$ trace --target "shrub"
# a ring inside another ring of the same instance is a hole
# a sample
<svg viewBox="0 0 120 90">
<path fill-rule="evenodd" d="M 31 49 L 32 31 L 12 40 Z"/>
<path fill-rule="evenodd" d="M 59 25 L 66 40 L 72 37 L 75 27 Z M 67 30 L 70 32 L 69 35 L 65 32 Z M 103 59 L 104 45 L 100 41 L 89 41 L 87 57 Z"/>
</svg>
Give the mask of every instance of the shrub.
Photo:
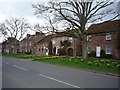
<svg viewBox="0 0 120 90">
<path fill-rule="evenodd" d="M 95 51 L 91 51 L 88 55 L 90 57 L 96 57 L 96 52 Z"/>
<path fill-rule="evenodd" d="M 69 59 L 70 63 L 72 60 L 70 57 Z"/>
<path fill-rule="evenodd" d="M 58 49 L 59 56 L 60 55 L 66 55 L 66 48 L 62 48 Z"/>
<path fill-rule="evenodd" d="M 112 61 L 108 60 L 105 60 L 105 63 L 110 63 Z"/>
<path fill-rule="evenodd" d="M 98 63 L 99 63 L 99 60 L 97 60 L 93 62 Z"/>
<path fill-rule="evenodd" d="M 81 62 L 84 62 L 84 59 L 81 59 Z"/>
<path fill-rule="evenodd" d="M 117 62 L 112 62 L 111 64 L 114 66 L 118 65 L 117 64 Z"/>
<path fill-rule="evenodd" d="M 107 64 L 107 67 L 110 68 L 110 64 Z"/>
<path fill-rule="evenodd" d="M 120 69 L 120 64 L 119 64 L 115 67 L 118 69 Z"/>
<path fill-rule="evenodd" d="M 87 64 L 89 65 L 92 65 L 92 62 L 90 61 L 89 60 Z"/>
<path fill-rule="evenodd" d="M 105 51 L 104 50 L 101 50 L 100 54 L 102 59 L 103 57 L 104 59 Z"/>
<path fill-rule="evenodd" d="M 108 58 L 109 59 L 113 57 L 112 54 L 106 54 L 104 50 L 101 50 L 101 54 L 100 52 L 101 58 Z"/>
<path fill-rule="evenodd" d="M 95 63 L 96 67 L 97 66 L 101 65 L 99 63 Z"/>
<path fill-rule="evenodd" d="M 105 53 L 104 58 L 109 58 L 107 59 L 113 58 L 112 54 L 106 54 Z"/>
<path fill-rule="evenodd" d="M 78 60 L 75 60 L 75 63 L 78 63 Z"/>
<path fill-rule="evenodd" d="M 101 62 L 102 64 L 105 63 L 105 60 L 100 60 L 100 64 Z"/>
</svg>

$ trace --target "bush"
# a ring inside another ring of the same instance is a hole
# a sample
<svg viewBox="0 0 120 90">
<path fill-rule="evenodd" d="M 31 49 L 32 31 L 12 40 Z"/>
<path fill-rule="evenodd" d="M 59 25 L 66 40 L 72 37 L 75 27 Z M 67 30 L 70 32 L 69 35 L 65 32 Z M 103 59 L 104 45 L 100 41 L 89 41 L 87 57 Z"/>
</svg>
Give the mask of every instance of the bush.
<svg viewBox="0 0 120 90">
<path fill-rule="evenodd" d="M 75 60 L 75 63 L 78 63 L 78 60 Z"/>
<path fill-rule="evenodd" d="M 105 58 L 109 59 L 114 57 L 113 56 L 112 54 L 105 54 L 104 57 Z"/>
<path fill-rule="evenodd" d="M 81 62 L 84 62 L 84 59 L 81 59 Z"/>
<path fill-rule="evenodd" d="M 118 69 L 120 69 L 120 64 L 119 64 L 115 67 Z"/>
<path fill-rule="evenodd" d="M 60 48 L 62 49 L 58 49 L 59 56 L 60 55 L 66 55 L 66 49 L 64 48 Z"/>
<path fill-rule="evenodd" d="M 93 62 L 98 63 L 99 63 L 99 60 L 97 60 Z"/>
<path fill-rule="evenodd" d="M 101 50 L 101 58 L 108 58 L 109 59 L 113 57 L 112 54 L 106 54 L 104 50 Z"/>
<path fill-rule="evenodd" d="M 92 62 L 90 61 L 89 60 L 87 64 L 89 65 L 92 65 Z"/>
<path fill-rule="evenodd" d="M 117 64 L 117 62 L 112 62 L 111 64 L 114 66 L 118 65 Z"/>
<path fill-rule="evenodd" d="M 105 63 L 105 60 L 100 60 L 100 64 L 101 62 L 102 64 Z"/>
<path fill-rule="evenodd" d="M 88 55 L 88 57 L 96 57 L 96 52 L 95 51 L 91 51 Z"/>
<path fill-rule="evenodd" d="M 109 64 L 107 64 L 107 66 L 109 69 L 111 65 Z"/>
<path fill-rule="evenodd" d="M 96 66 L 100 66 L 100 63 L 95 63 Z"/>
</svg>

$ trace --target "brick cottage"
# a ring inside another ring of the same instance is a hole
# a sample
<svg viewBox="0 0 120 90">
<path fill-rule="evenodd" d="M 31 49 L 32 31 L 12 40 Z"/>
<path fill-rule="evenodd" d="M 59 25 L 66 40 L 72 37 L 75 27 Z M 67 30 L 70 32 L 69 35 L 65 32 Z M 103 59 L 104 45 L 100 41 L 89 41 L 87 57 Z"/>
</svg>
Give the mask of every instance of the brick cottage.
<svg viewBox="0 0 120 90">
<path fill-rule="evenodd" d="M 119 41 L 120 37 L 120 20 L 115 20 L 113 21 L 107 21 L 102 23 L 96 24 L 91 25 L 88 29 L 87 34 L 88 32 L 87 39 L 87 44 L 88 54 L 92 53 L 97 51 L 97 47 L 100 47 L 100 52 L 101 50 L 100 55 L 101 53 L 100 57 L 102 57 L 106 56 L 110 58 L 119 58 L 120 60 L 120 39 Z"/>
</svg>

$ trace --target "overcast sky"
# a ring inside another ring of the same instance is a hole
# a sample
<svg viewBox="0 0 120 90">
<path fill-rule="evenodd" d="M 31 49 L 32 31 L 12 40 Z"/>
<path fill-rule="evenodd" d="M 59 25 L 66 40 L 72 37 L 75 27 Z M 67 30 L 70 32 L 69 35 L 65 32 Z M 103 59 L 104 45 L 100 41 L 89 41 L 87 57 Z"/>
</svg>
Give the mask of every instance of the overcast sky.
<svg viewBox="0 0 120 90">
<path fill-rule="evenodd" d="M 2 22 L 6 19 L 11 17 L 24 18 L 28 20 L 28 22 L 32 24 L 33 25 L 37 23 L 42 23 L 43 22 L 42 19 L 38 19 L 34 14 L 34 8 L 33 10 L 32 5 L 33 3 L 42 2 L 47 2 L 50 0 L 0 0 L 0 22 Z M 34 32 L 30 32 L 28 33 L 32 33 Z M 1 39 L 0 41 L 1 43 Z"/>
<path fill-rule="evenodd" d="M 34 24 L 35 23 L 42 22 L 42 20 L 37 18 L 34 14 L 34 8 L 33 10 L 32 5 L 33 3 L 42 2 L 47 2 L 50 0 L 0 0 L 0 22 L 4 21 L 6 18 L 13 17 L 22 17 L 27 19 L 30 23 Z"/>
<path fill-rule="evenodd" d="M 29 22 L 33 24 L 41 21 L 40 20 L 40 19 L 37 18 L 34 14 L 34 9 L 32 8 L 32 4 L 35 3 L 39 2 L 37 1 L 39 0 L 12 0 L 8 1 L 4 0 L 0 0 L 0 22 L 4 21 L 6 18 L 13 17 L 21 17 L 26 18 Z M 40 2 L 41 0 L 38 1 Z M 35 2 L 32 2 L 33 1 Z"/>
<path fill-rule="evenodd" d="M 37 23 L 42 23 L 43 22 L 42 19 L 37 18 L 34 14 L 34 9 L 32 8 L 32 4 L 39 2 L 48 2 L 48 0 L 0 0 L 0 23 L 4 22 L 5 19 L 9 19 L 11 17 L 21 18 L 25 18 L 27 21 L 28 19 L 28 21 L 31 25 L 35 25 Z M 34 32 L 33 31 L 29 31 L 28 33 L 33 34 Z M 4 38 L 0 38 L 0 42 L 2 42 L 2 39 Z"/>
</svg>

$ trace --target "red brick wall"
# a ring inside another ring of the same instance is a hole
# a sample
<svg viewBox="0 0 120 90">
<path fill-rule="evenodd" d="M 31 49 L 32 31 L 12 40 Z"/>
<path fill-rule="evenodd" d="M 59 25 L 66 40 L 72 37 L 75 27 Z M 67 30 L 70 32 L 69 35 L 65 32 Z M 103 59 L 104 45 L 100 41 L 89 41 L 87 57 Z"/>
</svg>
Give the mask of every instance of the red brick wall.
<svg viewBox="0 0 120 90">
<path fill-rule="evenodd" d="M 111 46 L 112 48 L 112 54 L 114 58 L 118 58 L 119 53 L 118 55 L 117 43 L 118 39 L 117 37 L 117 33 L 113 32 L 111 33 L 112 35 L 112 40 L 106 40 L 106 33 L 90 34 L 93 35 L 91 37 L 91 41 L 88 41 L 87 43 L 87 47 L 89 47 L 94 51 L 96 51 L 96 47 L 98 44 L 101 48 L 102 49 L 105 51 L 106 51 L 106 46 Z"/>
</svg>

